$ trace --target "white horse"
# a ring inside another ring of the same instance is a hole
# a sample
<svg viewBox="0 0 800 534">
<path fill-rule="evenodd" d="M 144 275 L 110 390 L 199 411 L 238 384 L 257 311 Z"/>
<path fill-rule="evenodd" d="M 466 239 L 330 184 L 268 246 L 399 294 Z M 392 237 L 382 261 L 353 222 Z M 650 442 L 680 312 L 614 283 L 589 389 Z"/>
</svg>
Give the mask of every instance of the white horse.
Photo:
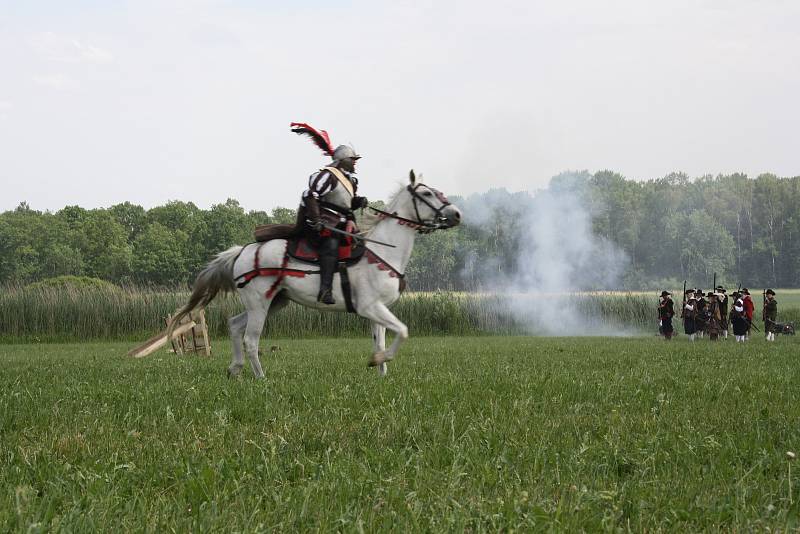
<svg viewBox="0 0 800 534">
<path fill-rule="evenodd" d="M 244 364 L 242 346 L 246 352 L 254 375 L 260 379 L 264 376 L 258 353 L 259 340 L 269 312 L 282 308 L 290 300 L 307 307 L 328 311 L 346 312 L 346 304 L 338 272 L 333 283 L 335 305 L 320 304 L 316 299 L 319 287 L 319 276 L 308 272 L 313 265 L 286 256 L 287 240 L 277 239 L 266 242 L 233 247 L 217 255 L 197 277 L 189 302 L 182 308 L 171 322 L 170 329 L 179 323 L 180 319 L 197 307 L 204 307 L 220 292 L 237 290 L 247 311 L 228 319 L 232 339 L 233 353 L 228 372 L 231 377 L 239 375 Z M 369 366 L 377 366 L 380 374 L 386 375 L 388 361 L 393 359 L 402 343 L 408 338 L 408 328 L 387 308 L 399 298 L 404 282 L 403 274 L 411 256 L 416 233 L 448 228 L 458 225 L 461 219 L 461 212 L 438 191 L 417 181 L 413 169 L 410 173 L 410 184 L 396 193 L 385 211 L 379 211 L 378 219 L 366 235 L 372 239 L 395 247 L 369 242 L 363 258 L 348 269 L 351 286 L 352 305 L 356 313 L 372 321 L 373 351 Z M 386 351 L 385 335 L 387 328 L 397 334 L 391 347 Z"/>
</svg>

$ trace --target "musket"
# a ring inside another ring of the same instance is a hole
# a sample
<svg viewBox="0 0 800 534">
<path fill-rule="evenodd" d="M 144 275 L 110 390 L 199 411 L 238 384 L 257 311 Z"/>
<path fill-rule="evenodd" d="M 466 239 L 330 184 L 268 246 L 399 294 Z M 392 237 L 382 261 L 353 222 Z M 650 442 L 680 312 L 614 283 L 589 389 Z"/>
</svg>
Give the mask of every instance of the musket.
<svg viewBox="0 0 800 534">
<path fill-rule="evenodd" d="M 717 273 L 715 272 L 714 271 L 713 278 L 712 292 L 716 292 L 716 281 Z"/>
<path fill-rule="evenodd" d="M 391 244 L 386 243 L 365 237 L 359 234 L 356 234 L 341 230 L 337 228 L 327 225 L 323 223 L 321 226 L 326 229 L 338 234 L 348 236 L 361 241 L 373 243 L 393 248 L 396 248 L 396 246 Z"/>
</svg>

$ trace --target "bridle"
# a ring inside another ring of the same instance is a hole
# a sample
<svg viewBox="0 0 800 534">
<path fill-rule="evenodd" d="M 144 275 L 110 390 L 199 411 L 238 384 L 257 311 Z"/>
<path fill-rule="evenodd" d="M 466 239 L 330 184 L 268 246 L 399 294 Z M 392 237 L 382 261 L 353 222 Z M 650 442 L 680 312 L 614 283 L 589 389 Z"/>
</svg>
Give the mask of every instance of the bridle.
<svg viewBox="0 0 800 534">
<path fill-rule="evenodd" d="M 439 229 L 448 228 L 447 219 L 442 213 L 451 204 L 443 193 L 422 183 L 417 183 L 406 187 L 412 197 L 412 199 L 416 220 L 407 219 L 396 214 L 387 212 L 370 206 L 369 209 L 386 217 L 397 220 L 399 223 L 414 227 L 418 233 L 427 234 Z M 425 187 L 432 192 L 441 203 L 441 206 L 436 207 L 416 190 L 421 186 Z M 430 221 L 423 220 L 420 215 L 418 202 L 423 203 L 435 213 Z"/>
</svg>

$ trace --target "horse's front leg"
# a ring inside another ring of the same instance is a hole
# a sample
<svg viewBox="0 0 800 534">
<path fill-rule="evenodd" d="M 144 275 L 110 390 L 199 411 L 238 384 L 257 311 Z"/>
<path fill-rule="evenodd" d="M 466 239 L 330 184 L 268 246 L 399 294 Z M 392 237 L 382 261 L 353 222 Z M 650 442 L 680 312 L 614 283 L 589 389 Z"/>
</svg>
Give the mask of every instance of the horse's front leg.
<svg viewBox="0 0 800 534">
<path fill-rule="evenodd" d="M 384 353 L 386 348 L 385 343 L 386 328 L 380 324 L 373 322 L 372 325 L 373 349 L 373 354 Z M 378 372 L 380 376 L 385 376 L 387 372 L 387 362 L 384 361 L 377 365 Z"/>
<path fill-rule="evenodd" d="M 388 350 L 381 350 L 373 354 L 368 364 L 370 366 L 379 366 L 380 364 L 393 359 L 402 343 L 408 338 L 408 329 L 383 303 L 377 302 L 363 310 L 359 310 L 359 314 L 371 320 L 381 326 L 392 331 L 396 334 L 394 341 Z"/>
</svg>

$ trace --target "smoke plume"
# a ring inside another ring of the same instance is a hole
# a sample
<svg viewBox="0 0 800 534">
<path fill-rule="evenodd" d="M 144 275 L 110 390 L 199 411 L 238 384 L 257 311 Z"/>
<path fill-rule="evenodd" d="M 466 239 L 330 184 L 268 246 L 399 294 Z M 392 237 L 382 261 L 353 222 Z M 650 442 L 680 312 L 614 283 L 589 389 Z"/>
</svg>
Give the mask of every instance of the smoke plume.
<svg viewBox="0 0 800 534">
<path fill-rule="evenodd" d="M 462 274 L 469 286 L 502 295 L 503 308 L 529 332 L 549 335 L 613 335 L 606 320 L 598 316 L 601 299 L 593 298 L 584 292 L 617 289 L 629 261 L 627 255 L 609 240 L 595 234 L 592 227 L 593 205 L 586 186 L 588 173 L 558 175 L 552 180 L 547 188 L 532 194 L 492 190 L 487 194 L 468 197 L 463 203 L 464 221 L 496 245 L 497 254 L 488 258 L 474 256 L 468 261 Z"/>
</svg>

